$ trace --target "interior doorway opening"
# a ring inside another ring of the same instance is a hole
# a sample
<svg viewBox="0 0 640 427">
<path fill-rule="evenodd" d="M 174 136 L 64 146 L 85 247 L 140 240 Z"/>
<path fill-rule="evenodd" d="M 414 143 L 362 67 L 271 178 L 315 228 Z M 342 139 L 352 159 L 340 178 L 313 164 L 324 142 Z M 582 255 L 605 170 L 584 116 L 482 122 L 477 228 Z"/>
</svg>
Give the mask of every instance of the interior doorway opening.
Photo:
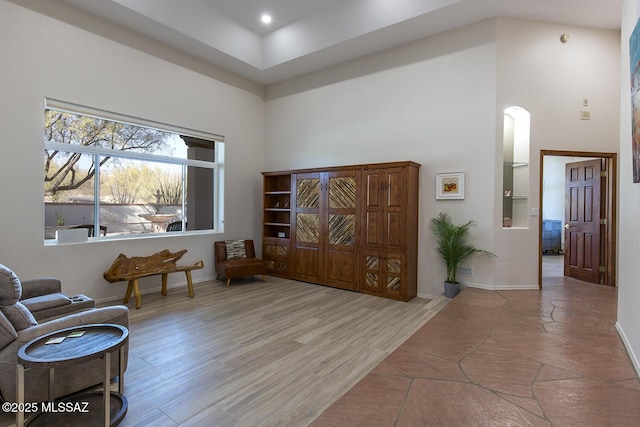
<svg viewBox="0 0 640 427">
<path fill-rule="evenodd" d="M 593 273 L 588 281 L 609 286 L 616 286 L 616 249 L 617 227 L 616 221 L 617 193 L 617 153 L 547 150 L 541 150 L 540 159 L 540 175 L 539 258 L 539 287 L 542 288 L 543 278 L 563 276 L 585 281 L 584 270 Z M 584 173 L 573 172 L 594 164 L 598 166 L 587 170 L 586 176 L 596 185 L 586 188 L 571 186 L 576 182 L 582 182 L 586 178 Z M 591 229 L 583 230 L 585 211 L 588 218 L 594 224 Z M 562 197 L 565 201 L 555 203 L 554 198 Z M 557 171 L 560 166 L 565 172 L 561 173 Z M 584 207 L 586 203 L 594 208 Z M 590 218 L 591 210 L 595 216 Z"/>
</svg>

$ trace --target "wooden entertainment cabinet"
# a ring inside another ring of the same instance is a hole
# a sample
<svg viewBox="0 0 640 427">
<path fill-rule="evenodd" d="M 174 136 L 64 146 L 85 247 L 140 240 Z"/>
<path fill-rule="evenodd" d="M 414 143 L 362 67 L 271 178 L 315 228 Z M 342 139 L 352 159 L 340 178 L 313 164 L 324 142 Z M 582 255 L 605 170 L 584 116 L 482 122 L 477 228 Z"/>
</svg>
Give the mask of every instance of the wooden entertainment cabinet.
<svg viewBox="0 0 640 427">
<path fill-rule="evenodd" d="M 267 263 L 268 274 L 355 291 L 408 302 L 417 294 L 417 257 L 419 164 L 407 161 L 272 172 L 263 172 L 264 186 L 263 236 L 262 257 Z"/>
</svg>

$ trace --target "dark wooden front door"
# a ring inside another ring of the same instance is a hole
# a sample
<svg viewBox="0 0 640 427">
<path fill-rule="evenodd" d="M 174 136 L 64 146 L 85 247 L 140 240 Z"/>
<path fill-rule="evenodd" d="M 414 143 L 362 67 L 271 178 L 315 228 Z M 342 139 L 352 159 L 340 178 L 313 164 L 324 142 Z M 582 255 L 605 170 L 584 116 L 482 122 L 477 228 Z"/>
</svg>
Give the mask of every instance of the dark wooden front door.
<svg viewBox="0 0 640 427">
<path fill-rule="evenodd" d="M 600 283 L 600 245 L 601 213 L 600 205 L 601 177 L 601 159 L 570 163 L 566 164 L 565 193 L 565 244 L 564 275 L 592 283 Z"/>
</svg>

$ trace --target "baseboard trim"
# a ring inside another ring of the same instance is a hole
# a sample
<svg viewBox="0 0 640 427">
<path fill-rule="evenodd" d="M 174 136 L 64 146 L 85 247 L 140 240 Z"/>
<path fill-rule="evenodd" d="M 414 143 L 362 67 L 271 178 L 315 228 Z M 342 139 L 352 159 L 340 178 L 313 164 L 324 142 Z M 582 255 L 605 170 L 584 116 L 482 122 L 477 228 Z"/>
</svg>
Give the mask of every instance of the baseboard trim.
<svg viewBox="0 0 640 427">
<path fill-rule="evenodd" d="M 468 283 L 464 283 L 464 287 L 469 287 L 495 291 L 510 290 L 536 290 L 540 288 L 536 285 L 489 285 L 473 283 Z"/>
<path fill-rule="evenodd" d="M 419 293 L 418 292 L 417 297 L 422 298 L 433 300 L 443 295 L 443 294 L 438 295 L 434 295 L 423 293 Z"/>
<path fill-rule="evenodd" d="M 619 322 L 616 322 L 615 327 L 626 349 L 630 359 L 636 371 L 636 373 L 640 378 L 640 362 L 638 358 L 635 354 Z"/>
<path fill-rule="evenodd" d="M 127 281 L 119 282 L 123 284 L 122 290 L 123 294 L 120 296 L 112 296 L 104 298 L 96 299 L 96 304 L 99 306 L 105 304 L 109 304 L 118 301 L 122 302 L 123 296 L 127 289 Z M 167 285 L 167 289 L 183 288 L 187 288 L 187 283 L 185 279 L 185 281 Z M 161 291 L 161 284 L 160 286 L 142 290 L 140 292 L 141 296 L 142 295 L 159 292 Z M 193 280 L 192 282 L 194 286 L 201 283 L 209 281 L 216 280 L 212 277 L 207 278 L 201 278 L 197 280 Z"/>
</svg>

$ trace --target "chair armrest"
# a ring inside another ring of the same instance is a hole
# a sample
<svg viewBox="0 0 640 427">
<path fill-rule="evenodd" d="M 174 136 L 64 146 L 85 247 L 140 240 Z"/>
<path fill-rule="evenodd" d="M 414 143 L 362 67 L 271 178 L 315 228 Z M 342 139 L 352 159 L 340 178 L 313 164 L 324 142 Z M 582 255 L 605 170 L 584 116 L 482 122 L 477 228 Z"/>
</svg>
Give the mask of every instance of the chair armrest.
<svg viewBox="0 0 640 427">
<path fill-rule="evenodd" d="M 20 343 L 18 348 L 33 339 L 55 331 L 67 328 L 91 324 L 118 324 L 128 328 L 128 321 L 129 311 L 127 307 L 119 305 L 115 306 L 103 307 L 69 315 L 46 322 L 18 331 L 18 338 L 15 340 Z"/>
<path fill-rule="evenodd" d="M 44 295 L 61 292 L 61 280 L 51 277 L 35 279 L 25 280 L 21 281 L 22 287 L 22 295 L 21 300 Z"/>
</svg>

